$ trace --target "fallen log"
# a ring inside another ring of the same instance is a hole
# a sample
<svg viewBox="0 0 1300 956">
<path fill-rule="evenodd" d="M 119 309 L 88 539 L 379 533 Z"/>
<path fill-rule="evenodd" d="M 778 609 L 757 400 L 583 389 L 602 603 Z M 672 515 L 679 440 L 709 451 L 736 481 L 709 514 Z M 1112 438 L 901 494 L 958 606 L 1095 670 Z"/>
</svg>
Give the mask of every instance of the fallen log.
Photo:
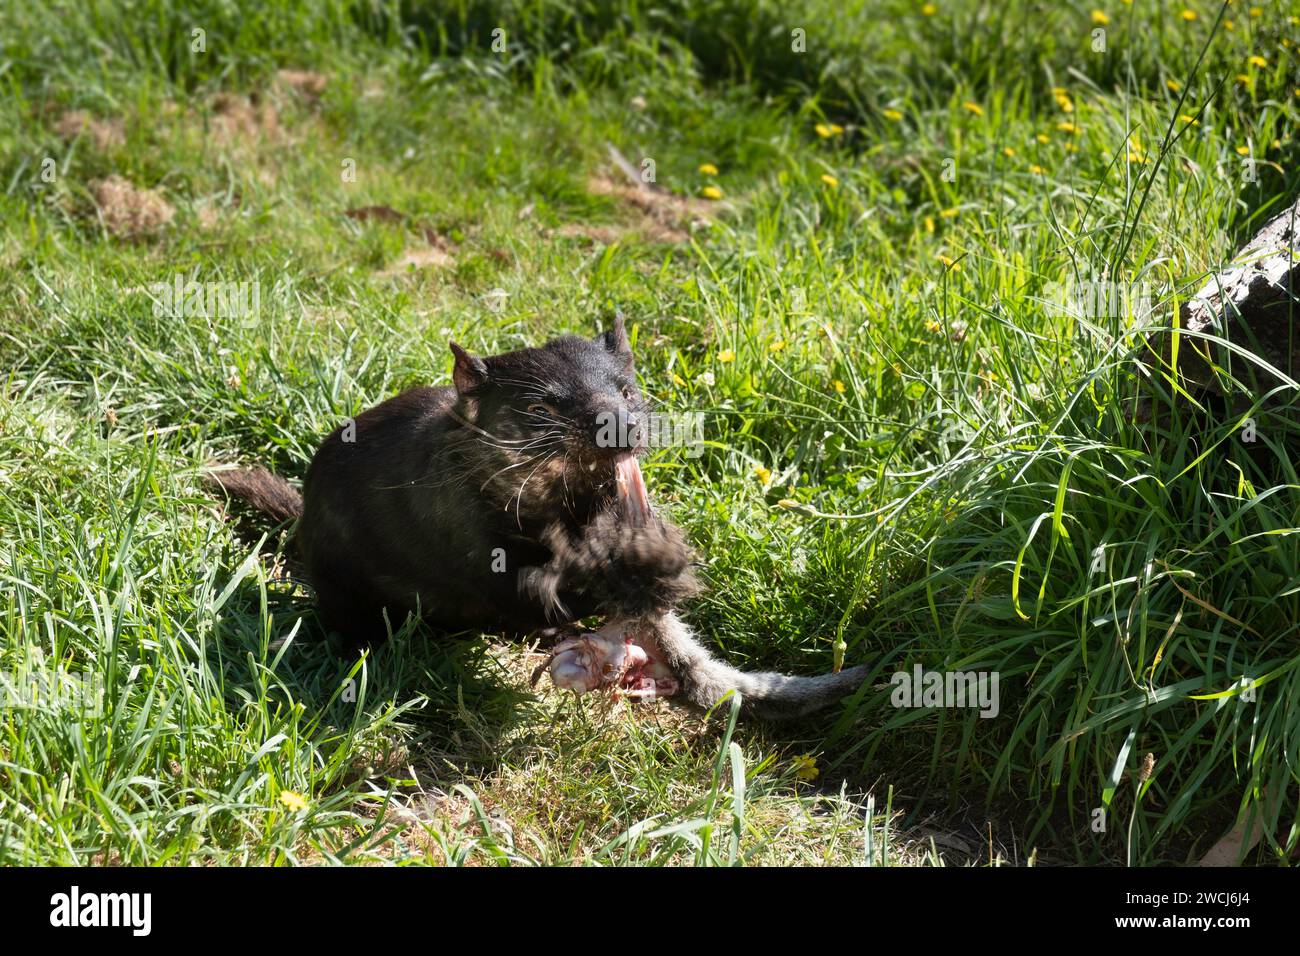
<svg viewBox="0 0 1300 956">
<path fill-rule="evenodd" d="M 1295 387 L 1300 362 L 1300 199 L 1269 221 L 1233 259 L 1226 269 L 1212 276 L 1195 295 L 1180 306 L 1179 328 L 1194 335 L 1177 335 L 1177 353 L 1174 357 L 1175 335 L 1164 333 L 1158 350 L 1169 369 L 1177 364 L 1185 390 L 1205 389 L 1221 394 L 1220 369 L 1247 385 L 1256 396 L 1284 384 Z M 1203 338 L 1200 334 L 1217 336 L 1257 356 L 1267 367 L 1218 342 Z"/>
</svg>

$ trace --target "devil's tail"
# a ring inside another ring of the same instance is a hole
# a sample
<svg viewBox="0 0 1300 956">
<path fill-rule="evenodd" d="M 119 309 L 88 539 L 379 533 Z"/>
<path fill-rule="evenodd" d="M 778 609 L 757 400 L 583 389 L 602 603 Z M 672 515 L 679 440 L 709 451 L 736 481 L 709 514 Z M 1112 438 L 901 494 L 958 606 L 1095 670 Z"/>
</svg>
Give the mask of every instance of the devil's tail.
<svg viewBox="0 0 1300 956">
<path fill-rule="evenodd" d="M 284 479 L 274 475 L 261 466 L 251 468 L 212 470 L 205 473 L 205 482 L 209 487 L 222 489 L 230 498 L 239 501 L 279 523 L 287 522 L 299 518 L 303 510 L 303 500 L 300 492 Z"/>
</svg>

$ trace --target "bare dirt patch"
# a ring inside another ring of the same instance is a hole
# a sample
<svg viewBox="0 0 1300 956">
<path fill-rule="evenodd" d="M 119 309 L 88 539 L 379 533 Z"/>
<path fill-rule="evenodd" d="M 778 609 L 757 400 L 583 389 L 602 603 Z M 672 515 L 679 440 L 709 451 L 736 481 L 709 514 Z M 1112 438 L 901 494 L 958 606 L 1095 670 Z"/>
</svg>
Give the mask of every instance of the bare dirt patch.
<svg viewBox="0 0 1300 956">
<path fill-rule="evenodd" d="M 115 175 L 91 183 L 90 188 L 101 220 L 109 233 L 119 238 L 137 239 L 155 235 L 172 221 L 175 211 L 159 190 L 139 188 L 121 176 Z"/>
</svg>

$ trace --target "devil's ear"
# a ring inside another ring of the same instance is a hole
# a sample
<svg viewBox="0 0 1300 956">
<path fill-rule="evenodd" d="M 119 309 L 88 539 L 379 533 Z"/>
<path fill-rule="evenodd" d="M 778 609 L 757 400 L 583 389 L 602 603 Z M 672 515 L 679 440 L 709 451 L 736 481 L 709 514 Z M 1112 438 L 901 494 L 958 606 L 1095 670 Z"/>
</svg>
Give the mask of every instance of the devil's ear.
<svg viewBox="0 0 1300 956">
<path fill-rule="evenodd" d="M 455 358 L 453 373 L 453 381 L 458 394 L 463 396 L 487 383 L 489 376 L 488 370 L 483 360 L 468 353 L 453 341 L 448 343 Z"/>
<path fill-rule="evenodd" d="M 616 311 L 613 323 L 610 330 L 600 334 L 596 340 L 602 344 L 612 354 L 621 359 L 629 369 L 633 363 L 633 357 L 625 326 L 624 317 L 621 311 Z"/>
</svg>

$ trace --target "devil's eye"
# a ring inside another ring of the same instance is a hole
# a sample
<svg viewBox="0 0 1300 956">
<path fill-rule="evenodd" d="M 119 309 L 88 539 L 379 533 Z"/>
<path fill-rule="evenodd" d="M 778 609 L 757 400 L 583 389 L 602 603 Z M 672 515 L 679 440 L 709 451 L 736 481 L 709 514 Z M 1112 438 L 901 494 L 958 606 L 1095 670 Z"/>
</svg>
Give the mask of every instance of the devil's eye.
<svg viewBox="0 0 1300 956">
<path fill-rule="evenodd" d="M 623 386 L 621 390 L 622 397 L 626 400 L 631 401 L 634 395 L 634 392 L 631 386 Z"/>
<path fill-rule="evenodd" d="M 539 416 L 554 416 L 555 412 L 550 406 L 544 403 L 534 403 L 527 406 L 527 411 L 531 414 Z"/>
</svg>

